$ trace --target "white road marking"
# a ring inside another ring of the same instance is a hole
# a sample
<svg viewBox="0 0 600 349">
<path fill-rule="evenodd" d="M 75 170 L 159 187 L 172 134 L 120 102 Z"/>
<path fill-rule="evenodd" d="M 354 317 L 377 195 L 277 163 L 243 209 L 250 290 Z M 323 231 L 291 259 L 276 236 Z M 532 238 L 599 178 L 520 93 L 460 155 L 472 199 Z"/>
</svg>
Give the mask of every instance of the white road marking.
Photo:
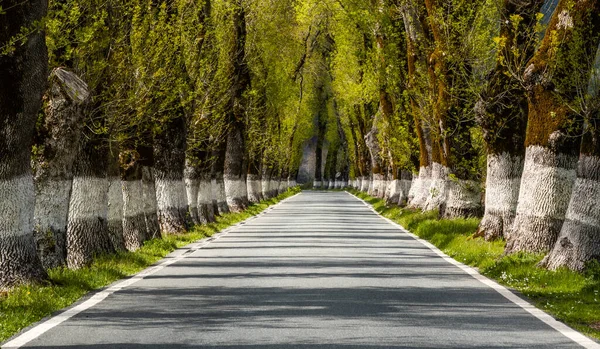
<svg viewBox="0 0 600 349">
<path fill-rule="evenodd" d="M 431 243 L 415 235 L 397 223 L 383 216 L 365 201 L 348 192 L 345 192 L 360 201 L 381 218 L 385 220 L 430 249 L 439 256 L 449 263 L 456 266 L 477 280 L 496 291 L 510 301 L 531 314 L 563 335 L 585 348 L 590 349 L 600 349 L 600 345 L 584 335 L 561 322 L 558 321 L 551 316 L 515 294 L 505 287 L 482 275 L 475 269 L 459 262 L 447 255 Z"/>
<path fill-rule="evenodd" d="M 85 301 L 65 311 L 42 322 L 1 346 L 4 349 L 15 349 L 20 348 L 48 331 L 74 316 L 98 304 L 113 293 L 121 290 L 132 285 L 146 277 L 152 275 L 170 265 L 178 262 L 188 257 L 193 254 L 186 251 L 179 255 L 165 260 L 157 265 L 148 268 L 130 278 L 117 283 L 95 294 Z M 242 226 L 247 222 L 255 219 L 273 210 L 272 209 L 299 194 L 299 193 L 285 199 L 274 205 L 269 207 L 260 213 L 221 231 L 207 238 L 198 241 L 182 248 L 188 250 L 198 250 L 225 236 L 237 228 Z"/>
</svg>

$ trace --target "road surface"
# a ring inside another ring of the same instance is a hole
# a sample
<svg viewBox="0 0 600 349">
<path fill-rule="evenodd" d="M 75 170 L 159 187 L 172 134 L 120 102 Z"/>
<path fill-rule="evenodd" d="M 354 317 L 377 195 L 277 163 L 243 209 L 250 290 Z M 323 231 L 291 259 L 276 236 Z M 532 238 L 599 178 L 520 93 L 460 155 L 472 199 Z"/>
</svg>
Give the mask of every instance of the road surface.
<svg viewBox="0 0 600 349">
<path fill-rule="evenodd" d="M 29 334 L 32 339 L 23 348 L 192 348 L 261 349 L 284 348 L 312 349 L 339 348 L 580 348 L 577 344 L 446 260 L 424 245 L 374 213 L 362 202 L 345 192 L 312 192 L 308 191 L 289 199 L 271 210 L 209 243 L 203 243 L 174 259 L 173 263 L 107 296 L 104 300 L 73 316 L 44 332 L 35 327 Z"/>
</svg>

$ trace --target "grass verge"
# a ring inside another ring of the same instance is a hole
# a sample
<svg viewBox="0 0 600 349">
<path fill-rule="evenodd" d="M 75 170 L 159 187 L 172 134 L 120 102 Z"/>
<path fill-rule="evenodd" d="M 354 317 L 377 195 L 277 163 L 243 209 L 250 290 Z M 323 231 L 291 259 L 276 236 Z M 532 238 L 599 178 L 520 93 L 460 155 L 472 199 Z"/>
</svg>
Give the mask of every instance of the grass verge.
<svg viewBox="0 0 600 349">
<path fill-rule="evenodd" d="M 480 220 L 475 218 L 467 219 L 438 220 L 438 212 L 427 212 L 386 206 L 383 200 L 371 197 L 359 191 L 348 190 L 353 194 L 371 204 L 377 212 L 401 225 L 419 237 L 432 243 L 445 253 L 458 261 L 478 269 L 480 273 L 526 296 L 535 305 L 575 329 L 593 338 L 600 339 L 600 263 L 590 265 L 587 272 L 582 274 L 563 269 L 553 272 L 536 266 L 544 255 L 521 253 L 507 256 L 503 254 L 505 241 L 486 242 L 483 238 L 473 238 L 473 234 L 476 230 Z"/>
<path fill-rule="evenodd" d="M 162 259 L 168 254 L 176 249 L 203 238 L 208 237 L 228 227 L 258 214 L 270 206 L 299 192 L 300 188 L 293 188 L 275 198 L 251 206 L 244 212 L 227 214 L 217 218 L 215 223 L 195 227 L 185 234 L 166 236 L 162 239 L 155 239 L 147 242 L 137 251 L 98 256 L 90 266 L 77 270 L 71 270 L 64 268 L 53 269 L 48 271 L 50 279 L 48 283 L 40 285 L 24 285 L 0 296 L 0 344 L 24 328 L 40 320 L 54 312 L 70 305 L 91 291 L 102 288 L 116 281 L 135 274 Z"/>
</svg>

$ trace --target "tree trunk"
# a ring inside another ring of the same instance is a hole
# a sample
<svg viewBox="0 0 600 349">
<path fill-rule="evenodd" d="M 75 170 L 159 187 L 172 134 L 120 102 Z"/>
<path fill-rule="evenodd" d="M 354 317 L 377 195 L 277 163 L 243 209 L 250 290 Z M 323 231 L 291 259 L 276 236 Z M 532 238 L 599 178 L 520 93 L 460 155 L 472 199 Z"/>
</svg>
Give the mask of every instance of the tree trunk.
<svg viewBox="0 0 600 349">
<path fill-rule="evenodd" d="M 92 134 L 86 134 L 82 138 L 74 168 L 74 176 L 70 201 L 67 231 L 67 264 L 70 269 L 78 269 L 91 263 L 94 256 L 100 254 L 113 252 L 114 250 L 108 231 L 108 198 L 109 182 L 107 177 L 108 159 L 107 141 L 100 135 Z"/>
<path fill-rule="evenodd" d="M 408 204 L 408 200 L 409 194 L 412 188 L 412 184 L 414 180 L 412 172 L 408 171 L 401 171 L 400 178 L 400 193 L 398 201 L 398 205 L 402 207 L 406 206 Z"/>
<path fill-rule="evenodd" d="M 231 211 L 238 212 L 248 208 L 248 193 L 246 181 L 247 160 L 245 136 L 245 117 L 246 99 L 245 94 L 251 87 L 250 71 L 246 59 L 246 37 L 247 33 L 246 22 L 246 14 L 242 0 L 233 0 L 231 4 L 233 11 L 233 24 L 235 28 L 235 43 L 232 53 L 232 77 L 233 81 L 228 114 L 228 131 L 224 175 L 225 191 L 228 205 Z"/>
<path fill-rule="evenodd" d="M 168 234 L 178 234 L 186 231 L 188 226 L 187 217 L 187 207 L 185 185 L 184 181 L 186 130 L 185 121 L 183 115 L 166 122 L 163 132 L 155 137 L 154 148 L 154 170 L 157 204 L 159 221 L 162 232 Z"/>
<path fill-rule="evenodd" d="M 473 145 L 471 130 L 475 125 L 471 117 L 465 114 L 465 110 L 472 110 L 474 101 L 470 89 L 471 68 L 468 56 L 457 59 L 465 42 L 461 41 L 467 36 L 467 29 L 472 25 L 478 7 L 483 6 L 483 1 L 474 1 L 468 6 L 461 6 L 452 2 L 436 0 L 426 0 L 425 4 L 430 18 L 430 26 L 435 45 L 433 51 L 429 56 L 429 79 L 431 88 L 430 93 L 433 105 L 431 136 L 432 140 L 431 158 L 432 162 L 432 183 L 429 190 L 430 194 L 425 205 L 425 210 L 439 209 L 441 216 L 445 218 L 466 217 L 479 215 L 481 210 L 481 188 L 475 183 L 479 180 L 476 169 L 478 154 Z M 459 27 L 453 26 L 453 21 L 465 23 Z M 448 28 L 443 23 L 450 23 Z"/>
<path fill-rule="evenodd" d="M 248 204 L 248 193 L 246 181 L 245 148 L 243 130 L 242 126 L 234 121 L 235 126 L 229 125 L 233 128 L 229 132 L 227 142 L 226 154 L 224 172 L 224 184 L 226 199 L 230 211 L 235 212 L 240 212 L 247 208 Z"/>
<path fill-rule="evenodd" d="M 507 253 L 520 251 L 537 252 L 549 252 L 554 246 L 562 227 L 577 174 L 576 169 L 580 147 L 583 123 L 576 106 L 582 102 L 577 99 L 587 88 L 594 57 L 597 49 L 600 30 L 600 5 L 597 1 L 589 0 L 571 1 L 561 0 L 555 11 L 540 47 L 526 68 L 524 77 L 529 95 L 529 113 L 526 140 L 526 152 L 524 168 L 515 220 L 509 236 L 506 249 Z M 556 42 L 557 37 L 561 38 L 560 42 Z"/>
<path fill-rule="evenodd" d="M 262 182 L 261 185 L 262 193 L 262 197 L 265 199 L 269 199 L 271 198 L 270 189 L 270 182 L 272 173 L 272 169 L 268 166 L 267 162 L 266 157 L 267 156 L 263 155 L 261 173 L 262 173 L 261 177 Z"/>
<path fill-rule="evenodd" d="M 83 110 L 89 101 L 89 94 L 87 85 L 74 74 L 58 67 L 50 75 L 50 87 L 47 93 L 49 103 L 42 126 L 38 127 L 35 143 L 35 148 L 41 151 L 34 159 L 33 165 L 34 169 L 35 193 L 34 233 L 37 245 L 38 254 L 45 269 L 53 268 L 65 265 L 66 261 L 66 233 L 69 205 L 73 176 L 73 167 L 83 126 Z"/>
<path fill-rule="evenodd" d="M 247 178 L 248 198 L 249 202 L 258 203 L 263 200 L 262 187 L 262 180 L 260 172 L 260 161 L 262 158 L 262 154 L 254 154 L 254 156 L 250 159 L 248 169 Z"/>
<path fill-rule="evenodd" d="M 141 176 L 143 197 L 131 197 L 137 200 L 142 199 L 146 228 L 146 239 L 161 238 L 162 234 L 158 218 L 158 206 L 156 192 L 156 185 L 154 173 L 154 153 L 151 139 L 148 139 L 148 146 L 142 147 L 140 150 L 140 156 Z"/>
<path fill-rule="evenodd" d="M 383 177 L 382 165 L 381 150 L 378 138 L 379 131 L 376 125 L 376 121 L 374 121 L 370 132 L 366 135 L 365 142 L 369 150 L 370 155 L 371 159 L 371 170 L 372 180 L 370 185 L 368 194 L 374 197 L 383 197 L 383 193 L 381 193 L 381 189 L 383 185 L 384 175 Z"/>
<path fill-rule="evenodd" d="M 108 233 L 113 247 L 115 251 L 125 251 L 126 249 L 124 237 L 124 229 L 123 225 L 124 221 L 124 199 L 120 172 L 119 153 L 118 147 L 115 141 L 108 151 L 109 162 L 108 163 L 108 180 L 109 184 L 108 191 L 108 213 L 107 217 L 108 223 Z"/>
<path fill-rule="evenodd" d="M 494 154 L 488 153 L 487 162 L 487 172 L 485 198 L 485 211 L 484 216 L 478 228 L 478 234 L 483 236 L 489 241 L 508 236 L 515 218 L 520 186 L 522 171 L 523 173 L 524 156 L 516 154 L 514 155 L 507 152 L 500 154 Z"/>
<path fill-rule="evenodd" d="M 407 39 L 407 57 L 408 79 L 411 113 L 414 120 L 415 132 L 419 141 L 419 174 L 414 178 L 407 196 L 408 206 L 421 209 L 425 206 L 432 180 L 431 155 L 431 137 L 428 125 L 424 122 L 427 111 L 427 86 L 418 83 L 427 79 L 425 73 L 427 71 L 426 54 L 429 39 L 427 30 L 428 26 L 423 11 L 419 11 L 419 4 L 412 2 L 406 2 L 401 8 Z"/>
<path fill-rule="evenodd" d="M 211 153 L 208 149 L 208 144 L 206 144 L 207 149 L 204 150 L 200 160 L 202 161 L 198 188 L 198 194 L 197 198 L 198 214 L 201 223 L 204 224 L 215 222 L 215 213 L 213 203 L 211 176 L 212 163 L 211 162 Z"/>
<path fill-rule="evenodd" d="M 224 174 L 223 174 L 225 163 L 225 156 L 226 146 L 225 142 L 222 142 L 214 153 L 215 162 L 214 162 L 211 174 L 212 179 L 211 184 L 213 204 L 215 214 L 223 215 L 230 212 L 227 204 L 224 181 Z"/>
<path fill-rule="evenodd" d="M 0 246 L 0 290 L 5 290 L 22 283 L 45 279 L 46 275 L 37 254 L 33 230 L 34 204 L 34 185 L 31 170 L 31 148 L 35 124 L 40 107 L 47 76 L 47 57 L 44 32 L 37 32 L 30 35 L 26 43 L 22 45 L 17 44 L 12 54 L 0 55 L 0 129 L 0 173 Z M 36 21 L 40 21 L 46 14 L 47 2 L 35 0 L 23 3 L 19 1 L 7 0 L 2 3 L 6 13 L 0 15 L 0 47 L 20 33 L 23 28 L 28 28 Z"/>
<path fill-rule="evenodd" d="M 198 208 L 198 200 L 200 180 L 200 169 L 198 168 L 197 159 L 192 160 L 192 159 L 187 158 L 185 163 L 184 178 L 185 185 L 186 191 L 186 195 L 188 210 L 188 214 L 191 220 L 194 225 L 198 225 L 202 223 L 200 219 Z"/>
<path fill-rule="evenodd" d="M 501 9 L 500 45 L 497 56 L 497 62 L 488 84 L 475 108 L 477 121 L 482 130 L 488 153 L 485 201 L 485 214 L 478 228 L 478 234 L 484 236 L 487 241 L 507 236 L 515 217 L 525 150 L 524 146 L 527 112 L 526 91 L 512 72 L 522 75 L 526 63 L 534 53 L 535 27 L 537 23 L 537 14 L 541 9 L 544 0 L 531 0 L 518 4 L 510 0 L 504 0 Z M 518 23 L 513 22 L 515 18 L 519 19 Z"/>
<path fill-rule="evenodd" d="M 152 237 L 148 230 L 146 223 L 146 215 L 144 195 L 144 184 L 142 180 L 142 166 L 138 160 L 139 153 L 131 154 L 128 152 L 122 152 L 120 156 L 122 164 L 121 169 L 123 204 L 123 236 L 125 248 L 130 251 L 134 251 L 140 248 L 146 240 Z M 158 230 L 158 221 L 156 220 L 156 225 L 155 229 Z M 155 193 L 153 187 L 149 192 Z M 154 210 L 154 217 L 156 218 L 156 209 Z"/>
<path fill-rule="evenodd" d="M 553 270 L 563 267 L 578 271 L 582 271 L 586 267 L 586 263 L 592 260 L 600 260 L 600 203 L 598 199 L 600 195 L 600 153 L 598 145 L 598 131 L 594 130 L 594 141 L 589 143 L 584 141 L 585 150 L 579 160 L 577 176 L 564 222 L 559 236 L 553 248 L 541 264 Z"/>
</svg>

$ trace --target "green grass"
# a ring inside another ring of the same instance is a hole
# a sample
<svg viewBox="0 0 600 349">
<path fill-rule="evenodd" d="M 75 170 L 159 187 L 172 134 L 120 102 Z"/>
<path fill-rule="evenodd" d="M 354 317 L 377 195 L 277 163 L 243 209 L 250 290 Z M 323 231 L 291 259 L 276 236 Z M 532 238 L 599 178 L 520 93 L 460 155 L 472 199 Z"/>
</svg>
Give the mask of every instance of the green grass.
<svg viewBox="0 0 600 349">
<path fill-rule="evenodd" d="M 479 223 L 480 219 L 464 219 L 438 220 L 438 212 L 425 212 L 386 206 L 383 200 L 371 197 L 361 192 L 349 190 L 355 195 L 372 205 L 377 212 L 401 225 L 414 234 L 432 243 L 445 253 L 458 261 L 476 268 L 484 275 L 523 294 L 538 307 L 551 314 L 556 318 L 583 333 L 600 340 L 600 262 L 590 265 L 587 272 L 583 274 L 564 269 L 550 271 L 536 266 L 544 256 L 525 253 L 504 256 L 504 241 L 487 242 L 483 239 L 472 237 Z"/>
<path fill-rule="evenodd" d="M 48 271 L 50 279 L 48 283 L 22 286 L 0 296 L 0 342 L 4 341 L 24 328 L 40 320 L 54 312 L 70 305 L 89 292 L 102 288 L 118 280 L 137 273 L 160 260 L 176 249 L 203 238 L 208 237 L 232 225 L 254 216 L 274 204 L 299 192 L 299 188 L 292 188 L 287 192 L 275 198 L 250 206 L 245 212 L 227 214 L 217 218 L 217 222 L 211 224 L 193 227 L 187 234 L 166 236 L 162 239 L 156 239 L 146 242 L 142 248 L 135 252 L 129 252 L 107 255 L 97 257 L 90 266 L 77 270 L 71 270 L 64 268 L 53 269 Z"/>
</svg>

